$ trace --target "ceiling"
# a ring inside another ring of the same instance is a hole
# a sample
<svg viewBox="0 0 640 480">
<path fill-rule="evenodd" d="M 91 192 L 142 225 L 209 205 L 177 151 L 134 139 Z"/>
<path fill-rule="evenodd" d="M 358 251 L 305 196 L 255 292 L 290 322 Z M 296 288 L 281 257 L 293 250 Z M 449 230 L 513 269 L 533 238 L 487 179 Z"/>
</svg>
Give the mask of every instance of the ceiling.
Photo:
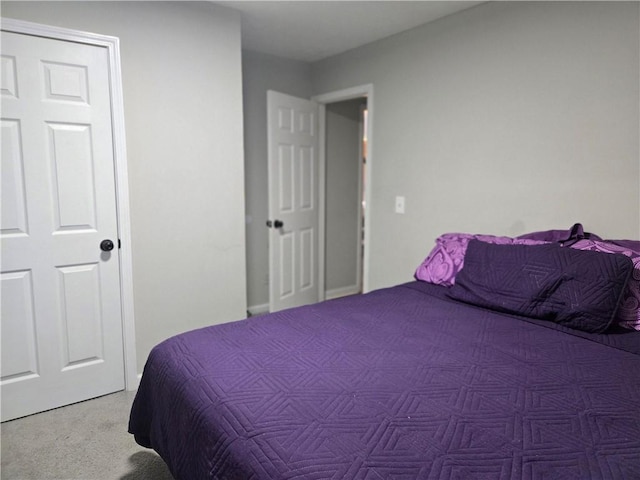
<svg viewBox="0 0 640 480">
<path fill-rule="evenodd" d="M 401 32 L 483 3 L 476 1 L 338 1 L 315 1 L 309 0 L 287 1 L 252 1 L 237 0 L 213 2 L 240 11 L 242 20 L 242 48 L 301 61 L 313 62 Z"/>
</svg>

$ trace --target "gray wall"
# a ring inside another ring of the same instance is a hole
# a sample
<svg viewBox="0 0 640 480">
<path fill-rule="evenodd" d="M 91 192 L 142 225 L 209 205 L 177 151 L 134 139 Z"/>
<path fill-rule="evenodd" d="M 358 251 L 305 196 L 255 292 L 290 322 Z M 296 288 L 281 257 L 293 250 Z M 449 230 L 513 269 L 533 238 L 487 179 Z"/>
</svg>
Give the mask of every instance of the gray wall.
<svg viewBox="0 0 640 480">
<path fill-rule="evenodd" d="M 565 228 L 579 220 L 587 229 L 610 238 L 639 238 L 640 232 L 639 91 L 639 4 L 634 2 L 491 2 L 312 65 L 312 76 L 316 95 L 371 82 L 374 86 L 373 152 L 371 165 L 370 288 L 377 288 L 408 280 L 439 234 L 449 231 L 503 234 L 517 234 L 538 229 Z M 406 215 L 394 214 L 394 196 L 406 195 Z"/>
<path fill-rule="evenodd" d="M 359 235 L 358 222 L 361 199 L 358 192 L 360 153 L 360 106 L 367 103 L 365 99 L 349 100 L 326 105 L 326 206 L 325 215 L 326 219 L 325 230 L 325 288 L 329 297 L 336 290 L 353 289 L 358 287 L 357 270 L 357 258 Z"/>
<path fill-rule="evenodd" d="M 250 51 L 243 51 L 242 67 L 243 71 L 245 171 L 246 169 L 246 245 L 247 303 L 250 307 L 263 306 L 269 302 L 268 274 L 268 230 L 265 226 L 268 212 L 267 118 L 266 99 L 268 89 L 304 98 L 310 98 L 312 91 L 310 64 L 303 62 L 295 61 Z"/>
<path fill-rule="evenodd" d="M 247 306 L 268 302 L 266 208 L 266 89 L 272 89 L 303 97 L 373 82 L 375 106 L 370 238 L 370 288 L 376 288 L 408 280 L 438 234 L 452 230 L 512 234 L 538 229 L 565 228 L 576 221 L 607 237 L 640 237 L 639 92 L 639 4 L 632 2 L 492 2 L 312 65 L 244 51 L 241 77 L 240 20 L 237 12 L 203 2 L 2 2 L 2 16 L 118 36 L 121 41 L 132 219 L 136 324 L 139 367 L 153 345 L 176 332 L 242 317 Z M 392 213 L 395 195 L 407 196 L 406 215 Z M 246 186 L 242 148 L 242 94 L 245 100 Z M 245 251 L 245 190 L 248 222 Z"/>
<path fill-rule="evenodd" d="M 130 188 L 137 356 L 139 372 L 152 346 L 172 335 L 201 326 L 244 318 L 246 307 L 244 212 L 244 171 L 242 143 L 242 97 L 240 19 L 236 11 L 201 2 L 2 2 L 2 16 L 120 37 Z"/>
</svg>

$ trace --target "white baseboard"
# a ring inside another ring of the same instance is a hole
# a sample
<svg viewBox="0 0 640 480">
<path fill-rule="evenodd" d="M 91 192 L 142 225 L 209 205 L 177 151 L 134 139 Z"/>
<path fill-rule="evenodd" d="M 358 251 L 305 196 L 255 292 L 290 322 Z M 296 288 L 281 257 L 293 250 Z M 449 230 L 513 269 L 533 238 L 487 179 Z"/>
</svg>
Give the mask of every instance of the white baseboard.
<svg viewBox="0 0 640 480">
<path fill-rule="evenodd" d="M 269 305 L 267 302 L 266 304 L 262 304 L 248 307 L 248 313 L 252 316 L 268 313 L 269 313 Z"/>
<path fill-rule="evenodd" d="M 325 296 L 326 300 L 334 299 L 346 296 L 360 293 L 360 289 L 358 285 L 350 285 L 352 286 L 343 287 L 326 291 Z"/>
</svg>

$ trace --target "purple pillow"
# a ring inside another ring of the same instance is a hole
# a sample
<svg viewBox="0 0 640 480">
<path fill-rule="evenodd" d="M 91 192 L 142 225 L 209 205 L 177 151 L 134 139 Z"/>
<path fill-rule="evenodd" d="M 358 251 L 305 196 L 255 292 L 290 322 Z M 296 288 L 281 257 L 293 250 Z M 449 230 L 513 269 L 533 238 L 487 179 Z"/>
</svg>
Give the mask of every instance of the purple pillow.
<svg viewBox="0 0 640 480">
<path fill-rule="evenodd" d="M 615 253 L 624 255 L 630 258 L 633 263 L 633 273 L 627 284 L 616 318 L 616 322 L 623 327 L 638 330 L 640 331 L 640 242 L 627 240 L 605 241 L 596 241 L 588 239 L 584 239 L 573 244 L 569 247 L 579 250 L 586 250 L 607 253 Z"/>
<path fill-rule="evenodd" d="M 512 244 L 535 245 L 543 244 L 548 242 L 535 240 L 521 239 L 515 239 L 505 236 L 479 235 L 463 233 L 446 233 L 436 239 L 436 244 L 424 261 L 420 264 L 415 273 L 415 279 L 431 283 L 446 286 L 452 286 L 455 282 L 456 274 L 462 269 L 467 246 L 470 240 L 474 239 L 493 244 Z"/>
<path fill-rule="evenodd" d="M 616 254 L 605 254 L 562 247 L 556 244 L 530 246 L 522 245 L 493 245 L 473 240 L 469 242 L 465 260 L 465 265 L 456 278 L 456 283 L 446 294 L 451 298 L 490 309 L 551 321 L 572 328 L 588 332 L 597 333 L 605 331 L 613 321 L 625 287 L 633 269 L 633 264 L 627 256 Z"/>
<path fill-rule="evenodd" d="M 640 241 L 634 240 L 630 240 L 626 239 L 618 240 L 607 239 L 603 242 L 614 244 L 625 248 L 628 250 L 632 250 L 636 252 L 640 252 Z M 595 239 L 598 240 L 600 239 Z"/>
</svg>

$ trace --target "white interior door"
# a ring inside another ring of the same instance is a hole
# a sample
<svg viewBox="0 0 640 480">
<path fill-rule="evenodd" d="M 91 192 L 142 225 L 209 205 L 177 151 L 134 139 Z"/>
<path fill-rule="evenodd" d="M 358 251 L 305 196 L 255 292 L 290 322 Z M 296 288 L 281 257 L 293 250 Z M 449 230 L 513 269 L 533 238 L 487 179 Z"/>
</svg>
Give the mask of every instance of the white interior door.
<svg viewBox="0 0 640 480">
<path fill-rule="evenodd" d="M 1 289 L 1 388 L 3 421 L 124 389 L 123 347 L 114 167 L 108 61 L 106 48 L 15 33 L 2 32 L 2 96 Z M 110 251 L 101 251 L 100 244 L 105 239 L 112 240 L 116 247 Z"/>
<path fill-rule="evenodd" d="M 268 125 L 269 217 L 271 224 L 269 237 L 270 293 L 270 312 L 318 302 L 318 115 L 318 108 L 315 102 L 269 91 L 267 95 Z"/>
</svg>

